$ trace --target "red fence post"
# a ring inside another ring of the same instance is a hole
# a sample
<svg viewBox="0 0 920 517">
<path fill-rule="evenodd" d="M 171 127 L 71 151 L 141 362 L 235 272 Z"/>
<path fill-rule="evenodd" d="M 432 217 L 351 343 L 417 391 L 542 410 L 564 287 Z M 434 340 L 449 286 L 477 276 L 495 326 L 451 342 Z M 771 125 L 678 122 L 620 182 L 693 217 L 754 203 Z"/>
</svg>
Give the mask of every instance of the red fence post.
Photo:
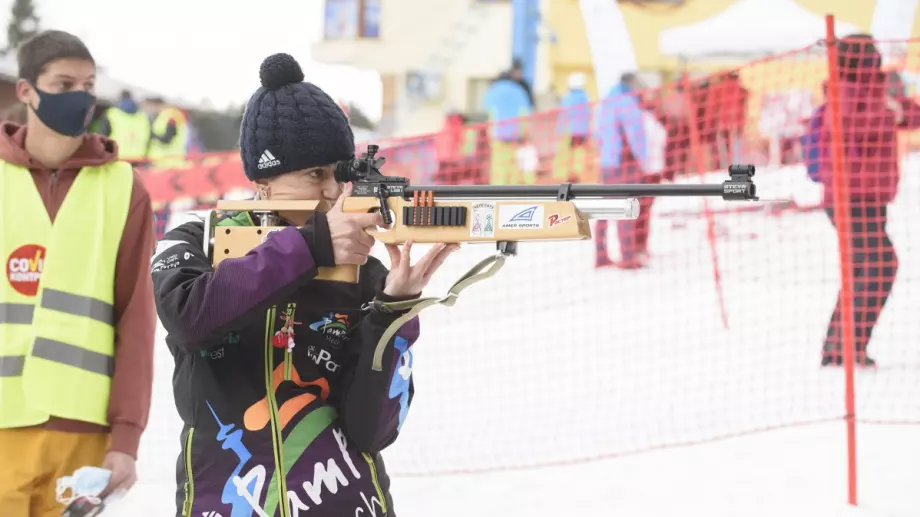
<svg viewBox="0 0 920 517">
<path fill-rule="evenodd" d="M 685 73 L 681 81 L 684 88 L 683 96 L 687 106 L 689 135 L 691 155 L 694 160 L 693 165 L 701 182 L 705 182 L 706 164 L 702 148 L 701 138 L 698 127 L 697 104 L 693 95 L 693 84 L 688 75 Z M 707 240 L 711 258 L 713 279 L 719 307 L 721 322 L 724 329 L 730 328 L 722 283 L 717 242 L 716 240 L 714 215 L 707 198 L 702 198 L 704 216 L 706 220 Z"/>
<path fill-rule="evenodd" d="M 841 92 L 839 76 L 838 53 L 834 16 L 829 14 L 826 18 L 826 33 L 828 72 L 828 86 L 827 113 L 830 118 L 830 141 L 833 172 L 833 208 L 838 232 L 841 283 L 840 326 L 840 342 L 842 349 L 845 377 L 845 419 L 847 430 L 848 480 L 848 504 L 857 505 L 856 429 L 855 402 L 855 348 L 851 238 L 850 233 L 850 204 L 848 172 L 844 159 L 844 143 L 841 110 Z"/>
</svg>

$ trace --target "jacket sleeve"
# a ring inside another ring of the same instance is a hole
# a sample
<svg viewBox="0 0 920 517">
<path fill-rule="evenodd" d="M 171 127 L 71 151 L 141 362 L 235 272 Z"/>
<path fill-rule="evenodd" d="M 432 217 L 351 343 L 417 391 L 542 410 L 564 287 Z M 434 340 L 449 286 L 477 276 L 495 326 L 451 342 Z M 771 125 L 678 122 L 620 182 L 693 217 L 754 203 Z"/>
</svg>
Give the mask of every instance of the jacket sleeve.
<svg viewBox="0 0 920 517">
<path fill-rule="evenodd" d="M 157 246 L 151 265 L 157 311 L 164 328 L 190 352 L 206 348 L 235 325 L 306 285 L 316 276 L 318 267 L 333 267 L 334 259 L 330 235 L 324 214 L 317 212 L 303 228 L 287 228 L 270 234 L 267 240 L 242 257 L 224 260 L 214 269 L 203 250 L 203 223 L 189 223 L 168 232 Z"/>
<path fill-rule="evenodd" d="M 153 301 L 151 279 L 147 270 L 147 262 L 154 248 L 153 221 L 150 196 L 144 186 L 142 178 L 135 173 L 133 190 L 128 215 L 117 254 L 114 307 L 116 319 L 115 366 L 108 407 L 108 417 L 111 427 L 110 450 L 126 453 L 136 458 L 141 435 L 147 425 L 152 394 L 154 374 L 153 368 L 156 325 L 156 313 Z"/>
<path fill-rule="evenodd" d="M 645 172 L 649 170 L 647 155 L 647 146 L 643 115 L 643 111 L 638 102 L 632 95 L 628 95 L 623 100 L 623 112 L 620 114 L 623 118 L 623 125 L 625 136 L 631 152 L 639 164 L 642 171 Z"/>
<path fill-rule="evenodd" d="M 827 140 L 821 137 L 821 133 L 823 129 L 823 117 L 825 109 L 825 105 L 821 105 L 815 110 L 810 119 L 806 120 L 807 130 L 801 137 L 802 151 L 808 177 L 813 182 L 820 183 L 822 171 L 830 167 L 823 162 L 827 153 L 826 145 L 822 145 Z"/>
<path fill-rule="evenodd" d="M 375 454 L 394 442 L 405 420 L 414 395 L 414 383 L 412 375 L 413 359 L 412 347 L 418 338 L 420 331 L 418 316 L 403 325 L 386 346 L 382 371 L 373 371 L 372 366 L 375 349 L 378 341 L 389 325 L 405 313 L 386 313 L 371 311 L 359 324 L 349 345 L 352 353 L 338 400 L 338 409 L 345 430 L 352 442 L 365 453 Z M 388 271 L 377 262 L 368 276 L 372 279 L 376 299 L 385 302 L 407 300 L 420 295 L 403 298 L 390 297 L 382 293 L 383 282 Z"/>
<path fill-rule="evenodd" d="M 177 123 L 174 119 L 170 119 L 167 123 L 167 126 L 162 135 L 158 135 L 151 130 L 151 137 L 156 140 L 164 144 L 170 143 L 177 134 Z"/>
<path fill-rule="evenodd" d="M 903 112 L 903 118 L 899 124 L 899 128 L 913 130 L 920 128 L 920 105 L 911 98 L 904 97 L 896 100 L 900 104 Z"/>
</svg>

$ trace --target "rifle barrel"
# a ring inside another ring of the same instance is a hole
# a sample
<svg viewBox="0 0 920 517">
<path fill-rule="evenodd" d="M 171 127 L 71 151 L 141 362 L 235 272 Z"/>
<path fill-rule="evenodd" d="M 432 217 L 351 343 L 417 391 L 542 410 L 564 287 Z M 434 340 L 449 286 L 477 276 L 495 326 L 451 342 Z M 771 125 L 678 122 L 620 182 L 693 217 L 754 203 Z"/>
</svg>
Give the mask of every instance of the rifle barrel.
<svg viewBox="0 0 920 517">
<path fill-rule="evenodd" d="M 653 184 L 572 184 L 568 189 L 569 198 L 601 197 L 692 196 L 723 196 L 723 184 L 697 184 L 681 185 L 671 184 L 665 185 Z M 562 185 L 412 185 L 405 188 L 405 197 L 410 198 L 414 192 L 432 192 L 435 198 L 557 198 L 560 191 L 564 191 Z"/>
</svg>

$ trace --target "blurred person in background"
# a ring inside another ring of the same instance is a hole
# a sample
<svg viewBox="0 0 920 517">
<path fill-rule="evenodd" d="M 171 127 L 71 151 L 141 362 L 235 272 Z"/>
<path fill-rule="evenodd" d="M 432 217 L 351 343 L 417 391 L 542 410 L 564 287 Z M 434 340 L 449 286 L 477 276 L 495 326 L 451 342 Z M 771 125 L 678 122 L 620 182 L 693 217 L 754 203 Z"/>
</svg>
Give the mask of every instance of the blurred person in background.
<svg viewBox="0 0 920 517">
<path fill-rule="evenodd" d="M 649 178 L 650 182 L 659 183 L 664 180 L 671 181 L 677 177 L 687 173 L 689 168 L 690 147 L 688 103 L 683 83 L 668 85 L 646 97 L 647 108 L 664 128 L 666 132 L 666 140 L 664 152 L 665 163 L 660 178 Z"/>
<path fill-rule="evenodd" d="M 118 143 L 119 158 L 137 165 L 143 164 L 147 155 L 151 134 L 151 122 L 147 114 L 141 110 L 130 91 L 125 90 L 121 94 L 119 102 L 115 105 L 108 108 L 100 119 L 95 132 L 108 137 Z"/>
<path fill-rule="evenodd" d="M 568 78 L 568 90 L 562 98 L 558 113 L 556 130 L 557 146 L 553 167 L 553 182 L 570 182 L 597 183 L 597 179 L 588 175 L 589 171 L 594 168 L 590 160 L 591 107 L 589 96 L 585 89 L 587 77 L 582 73 L 571 73 Z"/>
<path fill-rule="evenodd" d="M 438 160 L 438 172 L 435 177 L 435 182 L 446 184 L 455 184 L 458 176 L 460 147 L 465 121 L 461 114 L 454 112 L 449 112 L 445 115 L 443 128 L 435 136 L 435 143 Z"/>
<path fill-rule="evenodd" d="M 498 185 L 535 183 L 535 170 L 528 170 L 528 165 L 519 159 L 521 154 L 533 146 L 528 143 L 528 117 L 534 112 L 532 99 L 520 80 L 514 78 L 512 73 L 506 72 L 499 75 L 487 89 L 483 103 L 488 114 L 491 128 L 491 155 L 490 184 Z"/>
<path fill-rule="evenodd" d="M 462 114 L 452 110 L 446 114 L 443 128 L 435 137 L 435 143 L 438 160 L 438 171 L 433 179 L 438 184 L 474 184 L 478 183 L 480 172 L 479 162 L 480 158 L 477 154 L 479 131 L 479 127 L 468 125 L 467 119 Z"/>
<path fill-rule="evenodd" d="M 187 164 L 186 157 L 188 151 L 189 133 L 189 124 L 185 113 L 181 110 L 168 104 L 161 97 L 150 97 L 145 100 L 143 108 L 150 118 L 151 122 L 151 138 L 147 156 L 150 161 L 151 166 L 160 169 L 181 168 Z"/>
<path fill-rule="evenodd" d="M 745 123 L 747 118 L 747 109 L 749 93 L 743 86 L 738 71 L 730 71 L 718 75 L 709 88 L 707 99 L 707 115 L 713 122 L 708 140 L 711 142 L 711 152 L 714 159 L 714 168 L 721 169 L 727 168 L 731 163 L 737 163 L 741 161 Z"/>
<path fill-rule="evenodd" d="M 810 133 L 805 140 L 808 146 L 805 153 L 811 178 L 823 184 L 826 212 L 836 230 L 848 239 L 852 250 L 856 362 L 861 366 L 874 366 L 876 361 L 868 355 L 868 347 L 874 328 L 891 292 L 899 266 L 899 260 L 887 230 L 889 205 L 897 196 L 900 177 L 900 166 L 897 145 L 899 128 L 920 129 L 920 107 L 914 101 L 889 90 L 888 75 L 882 71 L 882 58 L 871 35 L 858 34 L 843 38 L 838 44 L 838 60 L 841 95 L 840 103 L 844 165 L 842 172 L 849 184 L 849 227 L 841 227 L 834 213 L 833 172 L 830 137 L 831 121 L 824 104 L 817 108 L 808 126 Z M 841 300 L 839 295 L 829 323 L 822 354 L 821 366 L 838 366 L 842 364 L 842 351 L 840 322 Z"/>
<path fill-rule="evenodd" d="M 606 183 L 633 184 L 646 182 L 648 144 L 645 129 L 645 114 L 639 98 L 642 85 L 634 73 L 625 73 L 618 84 L 614 86 L 600 104 L 596 121 L 602 181 Z M 650 220 L 649 209 L 651 205 L 651 198 L 640 198 L 640 216 L 635 220 L 616 221 L 621 258 L 617 263 L 610 259 L 607 242 L 608 223 L 604 220 L 598 221 L 595 229 L 596 255 L 596 268 L 614 265 L 627 269 L 644 268 L 648 259 L 647 248 Z"/>
<path fill-rule="evenodd" d="M 512 63 L 512 66 L 507 75 L 522 88 L 526 94 L 531 111 L 536 109 L 535 101 L 531 86 L 525 79 L 523 75 L 523 65 L 520 59 L 515 58 Z"/>
<path fill-rule="evenodd" d="M 419 319 L 414 317 L 378 350 L 378 342 L 387 328 L 403 315 L 456 245 L 437 245 L 411 266 L 411 246 L 387 245 L 392 267 L 389 271 L 370 253 L 375 240 L 364 231 L 382 224 L 380 214 L 346 214 L 341 208 L 351 189 L 335 181 L 335 164 L 355 158 L 354 135 L 343 112 L 323 90 L 306 81 L 298 63 L 286 53 L 269 56 L 260 67 L 261 86 L 249 100 L 241 129 L 240 150 L 245 174 L 257 190 L 259 199 L 323 201 L 333 206 L 329 211 L 281 213 L 283 230 L 273 233 L 243 257 L 223 261 L 215 268 L 205 252 L 203 222 L 189 222 L 167 233 L 151 263 L 157 306 L 175 362 L 174 397 L 183 425 L 176 515 L 311 515 L 317 517 L 352 515 L 395 516 L 388 478 L 380 452 L 397 439 L 413 398 L 412 347 L 419 335 Z M 362 265 L 358 284 L 317 280 L 319 267 Z M 227 214 L 218 227 L 260 226 L 258 213 Z M 383 367 L 372 367 L 379 350 Z"/>
<path fill-rule="evenodd" d="M 154 248 L 150 199 L 142 181 L 127 162 L 117 161 L 117 143 L 85 131 L 95 109 L 95 63 L 88 49 L 76 36 L 60 31 L 46 31 L 30 39 L 18 49 L 19 79 L 15 87 L 19 100 L 28 107 L 26 126 L 6 122 L 0 126 L 0 252 L 3 259 L 6 278 L 0 291 L 0 443 L 0 516 L 58 517 L 72 498 L 102 497 L 128 490 L 136 480 L 135 463 L 140 437 L 148 421 L 153 378 L 153 350 L 156 319 L 147 261 Z"/>
</svg>

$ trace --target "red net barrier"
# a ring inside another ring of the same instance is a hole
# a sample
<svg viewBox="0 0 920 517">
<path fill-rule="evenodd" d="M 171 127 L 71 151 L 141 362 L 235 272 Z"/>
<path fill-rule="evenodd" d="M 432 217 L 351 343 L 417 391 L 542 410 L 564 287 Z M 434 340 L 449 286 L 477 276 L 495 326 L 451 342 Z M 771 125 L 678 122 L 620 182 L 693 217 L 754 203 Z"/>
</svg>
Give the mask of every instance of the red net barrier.
<svg viewBox="0 0 920 517">
<path fill-rule="evenodd" d="M 468 292 L 454 309 L 426 312 L 417 367 L 418 392 L 404 433 L 387 458 L 394 473 L 408 475 L 497 470 L 582 461 L 796 425 L 843 420 L 852 410 L 860 422 L 920 424 L 920 260 L 911 259 L 920 246 L 920 233 L 912 223 L 920 220 L 920 108 L 910 79 L 920 74 L 920 41 L 866 43 L 847 39 L 830 62 L 824 44 L 694 80 L 681 80 L 656 90 L 624 83 L 622 93 L 591 104 L 486 125 L 450 126 L 438 134 L 379 143 L 388 161 L 384 173 L 411 177 L 414 182 L 465 184 L 588 182 L 641 183 L 723 181 L 729 163 L 755 163 L 761 203 L 744 203 L 688 198 L 644 199 L 640 220 L 595 223 L 595 242 L 522 244 L 518 255 L 493 281 Z M 238 158 L 193 159 L 187 169 L 146 173 L 154 200 L 170 215 L 169 203 L 206 204 L 231 190 L 247 187 Z M 439 274 L 431 291 L 436 293 L 491 249 L 469 245 Z M 841 315 L 852 315 L 853 328 L 841 324 Z"/>
</svg>

